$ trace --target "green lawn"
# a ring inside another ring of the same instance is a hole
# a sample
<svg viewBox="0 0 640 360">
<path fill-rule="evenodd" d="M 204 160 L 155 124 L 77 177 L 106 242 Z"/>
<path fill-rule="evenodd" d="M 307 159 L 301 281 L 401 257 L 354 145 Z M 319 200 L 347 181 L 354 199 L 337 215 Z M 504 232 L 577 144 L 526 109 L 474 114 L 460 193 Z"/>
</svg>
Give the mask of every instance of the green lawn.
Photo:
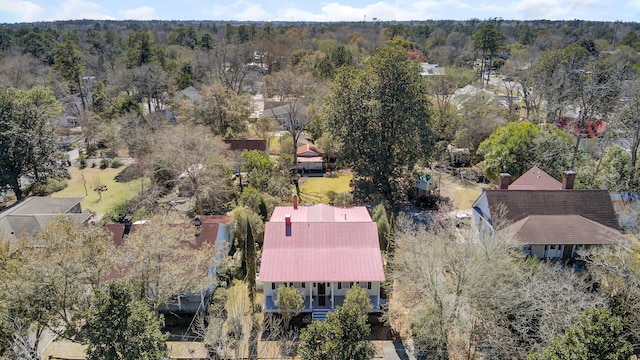
<svg viewBox="0 0 640 360">
<path fill-rule="evenodd" d="M 352 174 L 339 174 L 338 177 L 321 177 L 305 178 L 301 179 L 300 188 L 301 194 L 301 203 L 319 204 L 320 203 L 329 203 L 326 194 L 330 189 L 338 193 L 351 191 L 350 182 L 353 177 Z"/>
<path fill-rule="evenodd" d="M 116 182 L 114 178 L 125 168 L 124 166 L 116 169 L 108 168 L 101 170 L 98 168 L 86 168 L 81 170 L 76 167 L 72 167 L 68 168 L 71 178 L 68 182 L 68 187 L 51 195 L 53 197 L 85 197 L 81 204 L 84 211 L 88 209 L 94 212 L 101 214 L 107 213 L 117 205 L 124 201 L 132 198 L 140 190 L 141 184 L 141 179 L 137 179 L 129 182 L 124 183 Z M 106 185 L 107 190 L 102 193 L 102 198 L 100 199 L 98 192 L 94 191 L 94 187 Z M 86 185 L 86 194 L 85 191 L 85 183 Z"/>
</svg>

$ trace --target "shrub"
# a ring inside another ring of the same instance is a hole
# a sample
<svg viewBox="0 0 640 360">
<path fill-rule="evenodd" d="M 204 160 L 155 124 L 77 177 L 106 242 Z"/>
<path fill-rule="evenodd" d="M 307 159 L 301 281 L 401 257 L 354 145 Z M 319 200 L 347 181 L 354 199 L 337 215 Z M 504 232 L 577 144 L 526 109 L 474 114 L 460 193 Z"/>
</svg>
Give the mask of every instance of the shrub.
<svg viewBox="0 0 640 360">
<path fill-rule="evenodd" d="M 79 168 L 82 169 L 86 168 L 87 164 L 87 159 L 86 155 L 82 154 L 80 154 L 79 157 Z"/>
<path fill-rule="evenodd" d="M 103 151 L 102 152 L 102 156 L 112 159 L 117 157 L 117 153 L 114 149 L 110 149 L 110 148 Z"/>
<path fill-rule="evenodd" d="M 34 182 L 27 186 L 25 190 L 25 194 L 29 196 L 47 196 L 51 194 L 62 190 L 68 186 L 67 180 L 49 179 L 47 180 Z"/>
<path fill-rule="evenodd" d="M 124 165 L 122 161 L 116 158 L 113 161 L 112 159 L 110 166 L 113 168 L 118 168 Z"/>
<path fill-rule="evenodd" d="M 86 146 L 86 152 L 87 156 L 94 156 L 97 150 L 98 149 L 96 145 L 90 144 Z"/>
<path fill-rule="evenodd" d="M 128 182 L 139 178 L 143 175 L 141 167 L 137 164 L 131 164 L 123 169 L 119 174 L 115 176 L 115 182 Z"/>
<path fill-rule="evenodd" d="M 104 169 L 108 168 L 110 163 L 108 159 L 104 158 L 102 158 L 100 164 L 100 169 Z"/>
</svg>

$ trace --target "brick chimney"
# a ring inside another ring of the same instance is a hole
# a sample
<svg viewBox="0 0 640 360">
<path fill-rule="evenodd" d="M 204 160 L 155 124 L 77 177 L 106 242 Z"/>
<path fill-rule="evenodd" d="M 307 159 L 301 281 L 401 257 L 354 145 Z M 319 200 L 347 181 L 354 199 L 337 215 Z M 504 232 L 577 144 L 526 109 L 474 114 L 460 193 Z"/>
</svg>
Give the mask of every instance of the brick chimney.
<svg viewBox="0 0 640 360">
<path fill-rule="evenodd" d="M 127 216 L 124 218 L 124 222 L 123 237 L 126 235 L 128 235 L 130 233 L 132 226 L 132 222 L 131 217 Z"/>
<path fill-rule="evenodd" d="M 569 190 L 573 189 L 576 173 L 573 171 L 564 171 L 563 174 L 562 186 L 562 190 Z"/>
<path fill-rule="evenodd" d="M 293 197 L 293 209 L 296 210 L 297 210 L 298 206 L 298 198 L 297 194 L 294 194 Z"/>
<path fill-rule="evenodd" d="M 286 214 L 285 217 L 285 235 L 289 237 L 290 235 L 291 237 L 291 216 L 290 214 Z"/>
<path fill-rule="evenodd" d="M 501 173 L 499 176 L 499 189 L 502 190 L 507 190 L 510 183 L 511 177 L 511 175 L 507 173 Z"/>
</svg>

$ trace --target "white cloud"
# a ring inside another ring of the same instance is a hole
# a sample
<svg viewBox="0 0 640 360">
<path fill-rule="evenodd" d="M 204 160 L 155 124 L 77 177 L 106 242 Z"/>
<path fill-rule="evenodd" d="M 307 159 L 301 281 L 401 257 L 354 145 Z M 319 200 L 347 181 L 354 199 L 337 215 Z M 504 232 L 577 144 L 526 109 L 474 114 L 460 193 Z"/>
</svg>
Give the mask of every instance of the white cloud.
<svg viewBox="0 0 640 360">
<path fill-rule="evenodd" d="M 241 20 L 251 20 L 253 21 L 268 20 L 271 16 L 262 6 L 261 4 L 251 4 L 241 11 L 234 16 L 234 19 Z"/>
<path fill-rule="evenodd" d="M 640 0 L 632 0 L 634 1 L 630 1 L 625 4 L 626 7 L 632 7 L 630 8 L 640 9 Z"/>
<path fill-rule="evenodd" d="M 45 12 L 44 8 L 36 4 L 29 1 L 19 0 L 0 0 L 0 13 L 2 12 L 12 14 L 15 18 L 15 22 L 28 22 L 42 20 L 43 16 Z"/>
<path fill-rule="evenodd" d="M 560 19 L 567 16 L 568 10 L 562 7 L 562 3 L 556 0 L 522 0 L 515 4 L 514 10 L 520 15 L 520 18 L 527 19 Z"/>
<path fill-rule="evenodd" d="M 120 15 L 122 19 L 129 20 L 151 20 L 158 19 L 154 8 L 147 6 L 144 6 L 133 9 L 128 9 L 120 11 Z"/>
<path fill-rule="evenodd" d="M 116 18 L 108 15 L 108 11 L 98 4 L 81 0 L 69 0 L 63 2 L 54 8 L 53 14 L 49 20 L 68 20 L 85 19 L 104 20 L 108 19 L 112 20 Z"/>
</svg>

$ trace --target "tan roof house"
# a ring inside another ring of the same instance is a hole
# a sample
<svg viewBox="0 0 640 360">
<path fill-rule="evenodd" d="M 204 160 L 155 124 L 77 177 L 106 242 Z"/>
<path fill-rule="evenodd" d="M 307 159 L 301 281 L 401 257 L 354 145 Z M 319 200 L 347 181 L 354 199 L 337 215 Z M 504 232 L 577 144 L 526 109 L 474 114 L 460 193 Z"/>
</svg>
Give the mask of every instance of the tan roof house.
<svg viewBox="0 0 640 360">
<path fill-rule="evenodd" d="M 574 172 L 565 172 L 562 183 L 558 181 L 536 168 L 524 175 L 522 181 L 509 185 L 508 174 L 501 174 L 501 189 L 485 190 L 473 204 L 473 220 L 479 231 L 486 236 L 492 236 L 497 230 L 499 234 L 508 239 L 513 239 L 522 243 L 527 254 L 549 260 L 560 260 L 572 264 L 583 258 L 588 248 L 597 245 L 612 245 L 625 240 L 621 232 L 608 190 L 573 190 Z M 496 229 L 499 222 L 504 224 L 502 228 Z"/>
</svg>

